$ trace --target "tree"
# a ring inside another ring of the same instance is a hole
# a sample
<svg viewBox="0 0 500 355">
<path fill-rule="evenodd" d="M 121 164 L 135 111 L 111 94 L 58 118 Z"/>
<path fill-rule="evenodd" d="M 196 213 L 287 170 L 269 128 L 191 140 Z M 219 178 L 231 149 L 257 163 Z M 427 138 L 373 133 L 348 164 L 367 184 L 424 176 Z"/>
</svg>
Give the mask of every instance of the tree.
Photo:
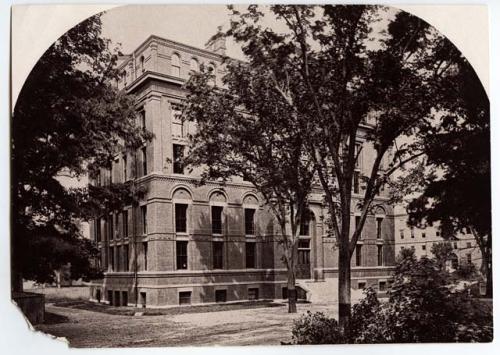
<svg viewBox="0 0 500 355">
<path fill-rule="evenodd" d="M 213 74 L 209 71 L 193 74 L 187 85 L 188 94 L 183 115 L 196 123 L 197 131 L 191 138 L 191 147 L 186 163 L 192 166 L 207 166 L 202 178 L 227 180 L 238 176 L 251 183 L 262 196 L 279 226 L 279 241 L 283 249 L 283 260 L 287 269 L 287 280 L 289 312 L 296 313 L 296 291 L 295 278 L 300 225 L 303 218 L 309 218 L 307 207 L 314 174 L 314 166 L 306 157 L 304 141 L 302 137 L 304 123 L 301 117 L 297 117 L 281 99 L 280 94 L 274 90 L 276 84 L 283 85 L 283 90 L 288 90 L 286 82 L 292 78 L 283 76 L 275 77 L 277 73 L 268 71 L 264 62 L 256 60 L 248 64 L 233 61 L 227 62 L 227 72 L 223 79 L 224 88 L 214 87 L 212 78 Z M 269 55 L 265 60 L 281 60 L 279 55 L 273 58 Z M 254 97 L 266 97 L 266 100 L 254 100 Z M 273 38 L 274 43 L 279 43 L 280 37 Z"/>
<path fill-rule="evenodd" d="M 453 52 L 446 53 L 444 59 L 453 64 L 454 70 L 449 73 L 442 82 L 436 83 L 436 94 L 439 98 L 443 124 L 426 131 L 424 147 L 428 165 L 434 168 L 415 182 L 426 186 L 411 202 L 408 207 L 410 222 L 415 225 L 439 222 L 443 228 L 448 229 L 449 233 L 443 233 L 443 237 L 450 238 L 455 234 L 470 229 L 481 252 L 482 258 L 481 270 L 486 277 L 487 295 L 492 296 L 491 214 L 490 125 L 489 100 L 483 87 L 472 67 L 463 57 Z"/>
<path fill-rule="evenodd" d="M 350 261 L 368 215 L 372 212 L 375 198 L 393 174 L 407 163 L 423 155 L 420 131 L 427 130 L 435 118 L 433 109 L 438 105 L 434 95 L 435 85 L 453 66 L 435 54 L 450 48 L 449 42 L 423 21 L 404 12 L 397 12 L 389 21 L 386 31 L 375 29 L 373 25 L 387 9 L 373 6 L 270 6 L 269 11 L 276 21 L 282 24 L 279 31 L 264 26 L 265 13 L 252 5 L 244 15 L 234 9 L 230 30 L 225 33 L 241 45 L 249 64 L 262 63 L 261 70 L 270 74 L 271 89 L 282 96 L 282 102 L 290 106 L 289 110 L 297 117 L 304 117 L 307 125 L 302 133 L 309 155 L 314 164 L 319 182 L 323 188 L 331 222 L 331 233 L 336 237 L 339 251 L 339 324 L 345 329 L 350 317 Z M 363 149 L 374 156 L 370 166 L 366 167 L 359 178 L 366 183 L 360 197 L 352 195 L 357 161 Z M 351 210 L 355 206 L 361 210 L 360 222 L 353 231 L 350 226 Z M 285 86 L 277 79 L 289 78 Z M 266 100 L 255 95 L 254 100 Z M 358 146 L 359 141 L 365 142 L 362 147 Z"/>
<path fill-rule="evenodd" d="M 448 242 L 443 242 L 441 243 L 437 243 L 433 244 L 431 248 L 431 252 L 433 255 L 435 260 L 441 271 L 445 271 L 446 269 L 446 264 L 452 257 L 454 255 L 452 245 Z"/>
<path fill-rule="evenodd" d="M 97 251 L 91 242 L 83 238 L 78 227 L 81 220 L 89 219 L 104 206 L 114 205 L 125 196 L 130 196 L 130 187 L 122 184 L 114 184 L 107 195 L 103 195 L 101 190 L 90 187 L 66 187 L 62 182 L 63 177 L 74 179 L 90 176 L 94 177 L 101 168 L 109 166 L 116 152 L 126 149 L 133 149 L 152 136 L 147 132 L 142 132 L 135 124 L 136 116 L 133 98 L 117 91 L 112 82 L 118 77 L 115 65 L 119 54 L 116 49 L 110 47 L 110 41 L 101 37 L 101 24 L 100 15 L 96 15 L 77 25 L 60 38 L 44 53 L 31 72 L 21 91 L 12 116 L 11 154 L 12 170 L 12 290 L 21 291 L 23 278 L 45 282 L 53 280 L 53 271 L 71 261 L 73 277 L 86 276 L 91 278 L 95 270 L 89 260 L 97 256 Z"/>
</svg>

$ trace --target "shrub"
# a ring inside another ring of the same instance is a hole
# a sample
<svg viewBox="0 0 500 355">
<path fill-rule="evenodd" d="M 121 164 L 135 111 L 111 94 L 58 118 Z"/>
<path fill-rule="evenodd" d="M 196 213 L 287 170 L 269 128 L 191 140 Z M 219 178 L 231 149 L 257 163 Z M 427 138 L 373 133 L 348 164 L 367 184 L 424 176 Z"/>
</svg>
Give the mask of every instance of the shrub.
<svg viewBox="0 0 500 355">
<path fill-rule="evenodd" d="M 298 319 L 294 321 L 292 332 L 292 344 L 338 344 L 345 343 L 345 340 L 336 320 L 332 318 L 327 317 L 324 313 L 320 312 L 312 313 L 309 311 L 304 315 L 303 315 Z"/>
<path fill-rule="evenodd" d="M 369 288 L 364 291 L 366 297 L 352 307 L 352 316 L 349 326 L 344 335 L 339 327 L 336 320 L 328 317 L 321 313 L 308 313 L 295 322 L 292 333 L 294 344 L 380 343 L 456 342 L 490 342 L 493 336 L 491 304 L 471 297 L 467 289 L 460 291 L 452 291 L 450 274 L 442 270 L 442 263 L 425 257 L 417 260 L 412 253 L 408 253 L 400 258 L 394 277 L 394 282 L 389 293 L 388 303 L 381 304 L 377 298 L 375 290 Z"/>
</svg>

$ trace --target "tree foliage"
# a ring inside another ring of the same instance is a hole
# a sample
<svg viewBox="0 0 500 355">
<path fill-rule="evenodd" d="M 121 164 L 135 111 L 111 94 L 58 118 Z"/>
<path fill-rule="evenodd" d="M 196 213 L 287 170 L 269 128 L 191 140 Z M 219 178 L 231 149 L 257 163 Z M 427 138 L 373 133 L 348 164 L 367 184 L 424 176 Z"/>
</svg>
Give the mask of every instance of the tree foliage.
<svg viewBox="0 0 500 355">
<path fill-rule="evenodd" d="M 481 251 L 483 261 L 482 270 L 488 280 L 487 284 L 488 294 L 492 295 L 491 260 L 491 218 L 490 119 L 489 100 L 483 87 L 472 67 L 457 51 L 451 49 L 436 54 L 453 69 L 436 86 L 435 93 L 438 100 L 442 124 L 433 126 L 423 134 L 423 146 L 426 156 L 426 163 L 433 169 L 416 183 L 424 187 L 416 198 L 412 200 L 408 207 L 411 225 L 439 223 L 444 228 L 451 232 L 442 236 L 447 238 L 470 229 Z"/>
<path fill-rule="evenodd" d="M 425 154 L 423 143 L 428 131 L 443 122 L 436 122 L 436 111 L 439 107 L 437 92 L 440 86 L 446 84 L 446 79 L 457 67 L 449 58 L 461 55 L 455 47 L 425 22 L 407 13 L 376 6 L 329 5 L 319 6 L 277 5 L 261 8 L 252 4 L 243 13 L 230 6 L 232 17 L 229 30 L 219 35 L 229 36 L 241 45 L 247 65 L 230 65 L 229 75 L 243 80 L 228 89 L 247 106 L 268 105 L 268 101 L 272 103 L 272 108 L 293 118 L 293 122 L 300 122 L 301 139 L 313 164 L 319 184 L 323 187 L 332 234 L 337 240 L 339 255 L 339 291 L 340 325 L 345 326 L 349 318 L 350 306 L 350 261 L 367 217 L 373 213 L 374 201 L 392 174 L 409 162 Z M 358 160 L 363 149 L 374 158 L 363 163 L 360 180 L 364 182 L 360 195 L 354 199 L 353 182 Z M 361 211 L 360 223 L 351 231 L 351 213 L 355 206 Z M 389 20 L 386 27 L 375 26 L 383 17 Z M 267 27 L 266 17 L 271 17 L 277 27 Z M 257 84 L 262 85 L 263 90 L 256 90 Z M 357 145 L 364 142 L 360 150 Z M 393 16 L 386 16 L 391 10 Z"/>
<path fill-rule="evenodd" d="M 352 317 L 348 331 L 336 336 L 331 343 L 374 343 L 463 342 L 492 342 L 492 309 L 488 304 L 469 296 L 467 290 L 459 292 L 452 291 L 450 275 L 442 271 L 438 262 L 426 257 L 417 260 L 412 253 L 405 253 L 400 256 L 387 302 L 379 302 L 373 289 L 367 288 L 363 299 L 352 307 Z M 335 320 L 324 316 L 320 322 L 311 322 L 318 317 L 313 314 L 309 314 L 296 322 L 292 332 L 294 341 L 300 339 L 302 343 L 317 344 L 317 337 L 310 337 L 309 334 L 328 333 L 325 328 L 330 326 L 330 333 L 337 334 L 340 330 Z"/>
<path fill-rule="evenodd" d="M 108 166 L 117 152 L 123 149 L 133 149 L 151 136 L 136 128 L 134 98 L 116 90 L 113 81 L 117 78 L 116 65 L 118 53 L 116 48 L 111 48 L 110 41 L 101 37 L 101 24 L 100 15 L 96 15 L 77 25 L 60 38 L 46 51 L 35 65 L 22 88 L 12 116 L 11 154 L 12 164 L 12 253 L 13 287 L 19 289 L 21 277 L 44 282 L 52 280 L 52 271 L 71 261 L 73 277 L 92 274 L 90 259 L 98 253 L 88 240 L 84 240 L 79 228 L 80 221 L 89 218 L 107 202 L 95 200 L 102 196 L 89 188 L 68 188 L 61 182 L 64 177 L 75 179 L 95 176 L 99 169 Z M 114 186 L 116 201 L 130 190 L 125 185 Z"/>
<path fill-rule="evenodd" d="M 274 83 L 265 63 L 259 62 L 248 64 L 235 61 L 228 61 L 222 87 L 213 87 L 213 73 L 207 70 L 197 74 L 193 74 L 186 86 L 188 92 L 184 114 L 186 118 L 195 122 L 197 127 L 196 133 L 191 136 L 191 145 L 189 155 L 185 161 L 189 165 L 206 167 L 203 174 L 203 179 L 220 179 L 224 181 L 237 177 L 252 183 L 255 188 L 263 197 L 279 225 L 279 241 L 284 250 L 283 259 L 288 271 L 289 312 L 296 312 L 295 273 L 298 237 L 302 218 L 309 218 L 307 212 L 308 196 L 311 191 L 314 172 L 314 166 L 307 158 L 303 136 L 305 122 L 302 117 L 298 117 L 281 98 L 280 94 L 274 90 Z M 255 100 L 256 97 L 265 97 L 265 100 Z"/>
</svg>

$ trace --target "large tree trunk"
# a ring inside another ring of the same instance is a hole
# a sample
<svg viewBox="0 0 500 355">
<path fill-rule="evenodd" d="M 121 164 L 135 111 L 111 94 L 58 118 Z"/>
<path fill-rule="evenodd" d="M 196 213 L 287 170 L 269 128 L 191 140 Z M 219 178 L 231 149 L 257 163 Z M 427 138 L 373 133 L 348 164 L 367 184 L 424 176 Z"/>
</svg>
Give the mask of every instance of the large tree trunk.
<svg viewBox="0 0 500 355">
<path fill-rule="evenodd" d="M 342 329 L 346 329 L 350 320 L 351 312 L 351 276 L 350 253 L 348 240 L 340 241 L 339 246 L 338 283 L 338 302 L 339 324 Z"/>
<path fill-rule="evenodd" d="M 289 262 L 288 264 L 287 271 L 287 284 L 288 306 L 288 313 L 296 313 L 297 311 L 297 305 L 296 307 L 297 299 L 296 282 L 294 268 L 292 263 L 291 267 Z"/>
</svg>

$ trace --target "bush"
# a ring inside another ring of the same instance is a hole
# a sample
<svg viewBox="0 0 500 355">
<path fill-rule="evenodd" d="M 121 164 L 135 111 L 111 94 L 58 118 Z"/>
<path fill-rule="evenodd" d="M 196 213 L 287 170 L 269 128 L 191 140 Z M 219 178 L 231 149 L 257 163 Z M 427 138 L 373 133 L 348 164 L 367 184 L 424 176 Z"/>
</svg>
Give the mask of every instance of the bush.
<svg viewBox="0 0 500 355">
<path fill-rule="evenodd" d="M 381 343 L 455 342 L 491 342 L 493 336 L 492 319 L 492 306 L 486 302 L 471 297 L 467 289 L 460 292 L 452 291 L 450 274 L 443 271 L 441 262 L 423 257 L 418 261 L 411 252 L 401 256 L 397 267 L 387 303 L 381 304 L 377 298 L 375 290 L 369 288 L 364 291 L 365 296 L 360 303 L 353 306 L 351 321 L 344 334 L 335 320 L 320 313 L 313 314 L 309 312 L 294 323 L 293 340 L 295 344 Z"/>
<path fill-rule="evenodd" d="M 292 332 L 292 344 L 338 344 L 345 343 L 345 340 L 336 320 L 328 317 L 321 312 L 312 313 L 309 311 L 294 322 Z"/>
<path fill-rule="evenodd" d="M 478 272 L 476 267 L 474 263 L 461 262 L 458 266 L 454 273 L 457 278 L 457 279 L 464 280 L 473 280 L 478 278 Z"/>
</svg>

